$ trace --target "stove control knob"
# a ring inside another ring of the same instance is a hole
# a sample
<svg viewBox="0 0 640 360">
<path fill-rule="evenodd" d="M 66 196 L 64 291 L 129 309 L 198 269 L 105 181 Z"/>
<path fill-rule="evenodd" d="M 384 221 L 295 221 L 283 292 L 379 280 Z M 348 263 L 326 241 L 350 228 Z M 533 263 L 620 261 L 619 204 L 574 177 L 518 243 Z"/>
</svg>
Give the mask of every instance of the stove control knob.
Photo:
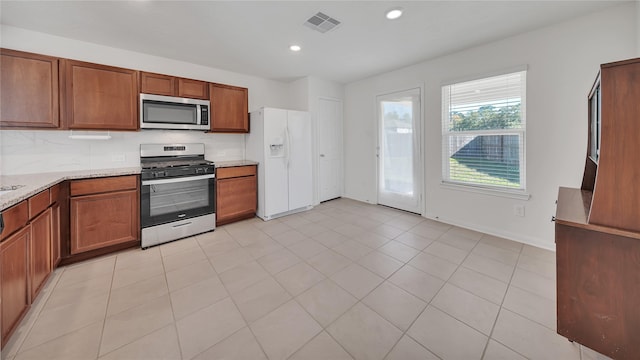
<svg viewBox="0 0 640 360">
<path fill-rule="evenodd" d="M 206 173 L 206 168 L 196 168 L 196 174 Z"/>
</svg>

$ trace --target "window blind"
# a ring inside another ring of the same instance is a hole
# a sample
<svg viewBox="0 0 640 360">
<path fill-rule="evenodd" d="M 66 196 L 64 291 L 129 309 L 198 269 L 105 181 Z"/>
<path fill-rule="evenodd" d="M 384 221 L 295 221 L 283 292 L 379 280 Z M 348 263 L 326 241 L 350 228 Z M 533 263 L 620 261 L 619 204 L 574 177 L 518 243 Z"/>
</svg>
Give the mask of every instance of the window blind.
<svg viewBox="0 0 640 360">
<path fill-rule="evenodd" d="M 526 120 L 525 116 L 526 70 L 513 73 L 494 76 L 476 80 L 450 84 L 442 87 L 442 110 L 443 181 L 458 184 L 484 187 L 525 190 L 525 150 Z"/>
</svg>

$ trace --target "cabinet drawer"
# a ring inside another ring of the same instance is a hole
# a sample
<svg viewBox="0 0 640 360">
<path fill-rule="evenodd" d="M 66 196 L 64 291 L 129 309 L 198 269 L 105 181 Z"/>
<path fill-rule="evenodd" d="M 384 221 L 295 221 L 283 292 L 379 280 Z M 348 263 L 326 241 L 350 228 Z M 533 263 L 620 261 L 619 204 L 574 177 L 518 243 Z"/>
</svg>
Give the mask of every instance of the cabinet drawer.
<svg viewBox="0 0 640 360">
<path fill-rule="evenodd" d="M 3 240 L 16 231 L 25 226 L 29 218 L 28 204 L 27 201 L 23 201 L 7 209 L 2 211 L 2 213 L 4 224 L 4 229 L 0 235 L 0 240 Z"/>
<path fill-rule="evenodd" d="M 32 219 L 41 212 L 45 210 L 51 204 L 50 197 L 50 193 L 49 189 L 41 192 L 33 196 L 28 199 L 29 211 L 29 218 Z"/>
<path fill-rule="evenodd" d="M 257 166 L 253 165 L 249 166 L 243 166 L 231 167 L 219 168 L 215 171 L 217 171 L 217 178 L 218 180 L 222 179 L 247 176 L 252 176 L 256 175 L 256 170 Z"/>
<path fill-rule="evenodd" d="M 135 190 L 138 186 L 138 178 L 135 174 L 130 176 L 125 176 L 101 178 L 81 180 L 76 180 L 71 182 L 71 188 L 70 190 L 71 196 L 76 196 L 90 194 L 101 193 L 124 190 Z"/>
</svg>

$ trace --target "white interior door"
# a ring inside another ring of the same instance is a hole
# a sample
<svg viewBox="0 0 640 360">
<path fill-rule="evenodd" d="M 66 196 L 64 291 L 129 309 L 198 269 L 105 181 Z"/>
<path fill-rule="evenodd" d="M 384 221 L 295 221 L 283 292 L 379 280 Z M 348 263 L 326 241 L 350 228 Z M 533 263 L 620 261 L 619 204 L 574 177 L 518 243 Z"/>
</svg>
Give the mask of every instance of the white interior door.
<svg viewBox="0 0 640 360">
<path fill-rule="evenodd" d="M 287 123 L 287 111 L 280 109 L 264 108 L 264 140 L 265 162 L 264 166 L 265 186 L 265 203 L 264 214 L 266 218 L 289 210 L 288 199 L 288 194 L 287 147 L 287 139 L 286 135 Z"/>
<path fill-rule="evenodd" d="M 421 121 L 420 88 L 379 96 L 377 100 L 378 106 L 379 139 L 378 144 L 378 203 L 384 205 L 416 213 L 421 213 L 422 165 L 420 147 L 420 125 Z"/>
<path fill-rule="evenodd" d="M 287 138 L 288 181 L 289 187 L 288 205 L 290 210 L 294 210 L 312 205 L 313 199 L 312 156 L 311 127 L 311 120 L 308 112 L 296 111 L 289 110 L 288 112 L 288 125 L 286 134 Z"/>
<path fill-rule="evenodd" d="M 333 199 L 342 196 L 342 102 L 338 100 L 320 98 L 318 104 L 318 116 L 317 120 L 318 128 L 318 175 L 319 201 L 324 201 Z"/>
</svg>

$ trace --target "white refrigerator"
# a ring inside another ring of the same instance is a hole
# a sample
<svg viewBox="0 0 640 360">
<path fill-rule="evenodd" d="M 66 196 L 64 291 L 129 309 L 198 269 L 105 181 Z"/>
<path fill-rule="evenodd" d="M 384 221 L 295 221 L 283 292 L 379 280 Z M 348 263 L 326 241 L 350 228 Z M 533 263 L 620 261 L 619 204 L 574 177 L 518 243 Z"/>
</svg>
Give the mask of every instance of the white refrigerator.
<svg viewBox="0 0 640 360">
<path fill-rule="evenodd" d="M 272 108 L 262 108 L 250 114 L 250 133 L 245 135 L 245 151 L 247 159 L 259 162 L 258 169 L 258 200 L 257 215 L 265 221 L 278 217 L 312 208 L 313 197 L 312 164 L 312 143 L 310 114 L 306 112 Z"/>
</svg>

